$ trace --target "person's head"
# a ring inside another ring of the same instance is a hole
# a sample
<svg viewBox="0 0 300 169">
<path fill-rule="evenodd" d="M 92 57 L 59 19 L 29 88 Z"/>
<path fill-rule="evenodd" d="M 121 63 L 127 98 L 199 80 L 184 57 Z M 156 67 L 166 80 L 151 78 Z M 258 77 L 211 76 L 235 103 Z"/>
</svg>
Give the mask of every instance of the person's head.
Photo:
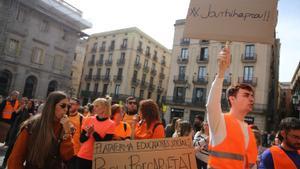
<svg viewBox="0 0 300 169">
<path fill-rule="evenodd" d="M 28 98 L 26 97 L 22 97 L 20 103 L 22 105 L 27 105 L 28 101 Z"/>
<path fill-rule="evenodd" d="M 249 125 L 251 129 L 254 134 L 256 140 L 256 144 L 258 148 L 261 144 L 262 142 L 261 136 L 261 133 L 259 129 L 256 125 Z"/>
<path fill-rule="evenodd" d="M 29 109 L 33 109 L 34 110 L 35 109 L 34 102 L 32 99 L 30 99 L 27 104 L 27 108 Z"/>
<path fill-rule="evenodd" d="M 156 121 L 160 121 L 159 110 L 158 106 L 153 100 L 149 99 L 148 99 L 140 102 L 140 106 L 139 111 L 140 112 L 142 117 L 141 118 L 146 121 L 148 129 L 150 127 L 151 123 Z"/>
<path fill-rule="evenodd" d="M 137 112 L 137 101 L 135 97 L 131 96 L 126 99 L 126 103 L 127 113 L 133 115 L 131 114 L 136 114 Z"/>
<path fill-rule="evenodd" d="M 209 134 L 209 126 L 207 121 L 205 121 L 202 123 L 201 132 L 204 133 Z"/>
<path fill-rule="evenodd" d="M 12 100 L 16 100 L 18 97 L 20 93 L 17 91 L 15 90 L 10 93 L 10 97 Z"/>
<path fill-rule="evenodd" d="M 179 125 L 182 120 L 183 119 L 178 118 L 175 123 L 175 130 L 178 131 L 179 131 Z"/>
<path fill-rule="evenodd" d="M 173 118 L 171 122 L 171 128 L 172 126 L 175 130 L 176 121 L 180 118 L 176 117 L 173 117 Z"/>
<path fill-rule="evenodd" d="M 23 126 L 30 124 L 32 132 L 31 137 L 35 139 L 29 139 L 28 144 L 29 149 L 27 155 L 28 162 L 35 164 L 39 168 L 43 168 L 47 164 L 46 160 L 49 154 L 53 147 L 53 141 L 55 140 L 54 127 L 56 123 L 59 123 L 59 121 L 67 112 L 68 107 L 69 103 L 69 99 L 65 93 L 60 91 L 54 91 L 48 95 L 46 102 L 45 102 L 41 113 L 29 119 L 23 123 Z"/>
<path fill-rule="evenodd" d="M 178 132 L 180 137 L 187 136 L 191 136 L 192 134 L 192 125 L 187 121 L 181 121 L 179 124 L 179 132 Z"/>
<path fill-rule="evenodd" d="M 194 123 L 196 123 L 201 124 L 203 121 L 203 117 L 199 116 L 201 115 L 196 115 L 194 119 Z"/>
<path fill-rule="evenodd" d="M 245 115 L 252 110 L 254 103 L 254 92 L 253 88 L 250 85 L 246 84 L 237 84 L 236 86 L 232 87 L 230 87 L 227 91 L 227 99 L 230 107 L 235 109 L 240 112 L 246 113 Z"/>
<path fill-rule="evenodd" d="M 278 133 L 276 133 L 274 140 L 272 143 L 272 145 L 281 145 L 282 141 L 283 141 L 283 137 L 281 135 L 279 131 Z"/>
<path fill-rule="evenodd" d="M 118 124 L 122 121 L 123 117 L 123 110 L 122 106 L 118 104 L 114 104 L 113 106 L 112 104 L 111 111 L 111 119 L 115 121 L 116 123 L 117 124 Z"/>
<path fill-rule="evenodd" d="M 71 98 L 70 101 L 70 107 L 69 111 L 70 115 L 75 114 L 76 114 L 78 110 L 80 107 L 80 100 L 76 98 Z"/>
<path fill-rule="evenodd" d="M 102 117 L 110 117 L 111 113 L 111 97 L 107 96 L 104 98 L 97 98 L 97 99 L 93 101 L 93 110 L 94 114 L 95 114 Z"/>
<path fill-rule="evenodd" d="M 283 144 L 285 144 L 289 149 L 296 150 L 300 150 L 300 120 L 294 117 L 289 117 L 282 120 L 279 127 L 280 129 L 280 135 L 282 136 L 283 140 Z"/>
</svg>

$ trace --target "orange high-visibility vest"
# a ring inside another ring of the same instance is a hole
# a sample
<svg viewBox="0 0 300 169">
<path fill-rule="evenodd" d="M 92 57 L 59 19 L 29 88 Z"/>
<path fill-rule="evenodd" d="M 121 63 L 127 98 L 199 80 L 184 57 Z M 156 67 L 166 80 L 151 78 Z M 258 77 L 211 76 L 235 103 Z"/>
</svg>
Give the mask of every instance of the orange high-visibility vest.
<svg viewBox="0 0 300 169">
<path fill-rule="evenodd" d="M 289 157 L 280 147 L 276 146 L 272 146 L 270 149 L 271 154 L 273 159 L 274 168 L 277 169 L 297 169 L 297 167 L 294 163 Z M 300 154 L 300 151 L 298 151 L 298 154 Z"/>
<path fill-rule="evenodd" d="M 256 164 L 258 153 L 256 142 L 254 135 L 250 127 L 248 127 L 249 141 L 247 149 L 245 147 L 245 142 L 244 135 L 240 126 L 239 122 L 233 117 L 229 114 L 225 114 L 224 116 L 226 127 L 226 136 L 224 140 L 219 144 L 215 146 L 209 146 L 210 152 L 208 163 L 208 167 L 215 169 L 247 169 L 252 166 Z"/>
<path fill-rule="evenodd" d="M 18 100 L 16 100 L 14 106 L 12 106 L 10 101 L 8 100 L 7 99 L 5 107 L 2 112 L 2 117 L 3 119 L 7 119 L 8 120 L 12 118 L 12 113 L 17 111 L 18 107 L 19 109 L 19 104 Z"/>
</svg>

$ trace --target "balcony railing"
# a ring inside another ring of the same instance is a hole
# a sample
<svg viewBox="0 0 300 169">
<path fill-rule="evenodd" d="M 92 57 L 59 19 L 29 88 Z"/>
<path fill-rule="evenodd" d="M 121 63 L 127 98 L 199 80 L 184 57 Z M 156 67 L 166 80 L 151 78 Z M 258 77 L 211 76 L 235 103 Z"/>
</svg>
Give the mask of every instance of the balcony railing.
<svg viewBox="0 0 300 169">
<path fill-rule="evenodd" d="M 193 78 L 193 83 L 196 85 L 206 85 L 208 82 L 208 76 L 201 76 L 199 77 L 197 76 Z"/>
<path fill-rule="evenodd" d="M 248 78 L 244 77 L 239 77 L 238 79 L 238 83 L 244 83 L 252 85 L 254 88 L 257 84 L 257 78 L 255 77 L 246 77 Z"/>
<path fill-rule="evenodd" d="M 159 76 L 160 79 L 165 79 L 165 74 L 164 73 L 160 73 Z"/>
<path fill-rule="evenodd" d="M 180 76 L 174 76 L 174 81 L 173 79 L 174 83 L 181 84 L 186 84 L 188 81 L 188 76 L 182 75 L 178 75 Z"/>
<path fill-rule="evenodd" d="M 103 65 L 103 62 L 105 61 L 101 60 L 97 60 L 96 65 L 99 66 Z"/>
<path fill-rule="evenodd" d="M 193 106 L 198 106 L 204 108 L 205 108 L 206 103 L 205 99 L 193 98 L 192 97 L 192 102 Z"/>
<path fill-rule="evenodd" d="M 165 89 L 160 86 L 157 86 L 157 91 L 158 93 L 162 93 L 164 90 Z"/>
<path fill-rule="evenodd" d="M 140 84 L 140 80 L 136 78 L 132 78 L 131 85 L 135 87 L 136 87 Z"/>
<path fill-rule="evenodd" d="M 141 81 L 140 86 L 141 89 L 146 89 L 149 85 L 149 83 L 145 81 Z"/>
<path fill-rule="evenodd" d="M 113 51 L 115 48 L 115 46 L 109 46 L 109 51 Z"/>
<path fill-rule="evenodd" d="M 106 66 L 111 66 L 112 64 L 112 60 L 106 60 L 105 63 Z"/>
<path fill-rule="evenodd" d="M 141 63 L 139 63 L 135 62 L 134 67 L 139 70 L 141 67 Z"/>
<path fill-rule="evenodd" d="M 137 52 L 142 53 L 143 53 L 143 49 L 140 47 L 138 47 L 137 50 Z"/>
<path fill-rule="evenodd" d="M 92 60 L 88 61 L 88 66 L 94 66 L 95 64 L 95 60 Z"/>
<path fill-rule="evenodd" d="M 149 84 L 149 86 L 148 90 L 150 91 L 154 91 L 156 87 L 154 84 Z"/>
<path fill-rule="evenodd" d="M 231 77 L 226 77 L 225 79 L 224 77 L 223 85 L 226 86 L 230 86 L 231 84 Z"/>
<path fill-rule="evenodd" d="M 122 80 L 122 76 L 120 75 L 115 75 L 114 77 L 114 81 L 117 82 L 121 82 Z"/>
<path fill-rule="evenodd" d="M 204 56 L 200 56 L 200 54 L 197 58 L 197 63 L 199 64 L 203 63 L 201 64 L 206 63 L 208 63 L 209 60 L 207 55 L 205 58 Z"/>
<path fill-rule="evenodd" d="M 209 40 L 200 40 L 199 43 L 201 45 L 208 45 L 209 44 Z"/>
<path fill-rule="evenodd" d="M 180 45 L 185 46 L 186 46 L 190 45 L 190 40 L 183 39 L 180 41 Z"/>
<path fill-rule="evenodd" d="M 102 81 L 106 81 L 104 82 L 110 81 L 110 75 L 102 75 L 101 78 Z"/>
<path fill-rule="evenodd" d="M 127 49 L 127 45 L 123 45 L 123 43 L 120 47 L 121 50 L 126 50 Z"/>
<path fill-rule="evenodd" d="M 99 48 L 100 52 L 105 52 L 105 46 L 103 46 Z"/>
<path fill-rule="evenodd" d="M 242 54 L 241 57 L 242 62 L 247 63 L 255 63 L 257 59 L 257 54 L 256 53 L 252 53 L 248 54 L 244 53 L 246 54 Z"/>
<path fill-rule="evenodd" d="M 175 96 L 173 98 L 173 102 L 176 103 L 185 103 L 185 97 L 181 97 Z"/>
<path fill-rule="evenodd" d="M 147 73 L 149 72 L 149 67 L 148 66 L 144 66 L 143 69 L 144 72 Z"/>
<path fill-rule="evenodd" d="M 94 46 L 91 50 L 92 53 L 96 53 L 97 52 L 97 48 L 95 47 Z"/>
<path fill-rule="evenodd" d="M 125 59 L 118 59 L 117 64 L 119 66 L 121 66 L 125 64 Z"/>
<path fill-rule="evenodd" d="M 177 63 L 180 64 L 188 64 L 188 56 L 184 58 L 183 58 L 180 56 L 178 56 Z"/>
<path fill-rule="evenodd" d="M 150 72 L 152 76 L 156 76 L 157 72 L 157 70 L 155 69 L 151 69 L 151 72 Z"/>
<path fill-rule="evenodd" d="M 88 81 L 92 80 L 92 76 L 93 75 L 89 74 L 85 76 L 85 80 Z"/>
<path fill-rule="evenodd" d="M 98 75 L 94 75 L 93 78 L 94 81 L 100 81 L 101 79 L 101 75 L 100 74 Z"/>
</svg>

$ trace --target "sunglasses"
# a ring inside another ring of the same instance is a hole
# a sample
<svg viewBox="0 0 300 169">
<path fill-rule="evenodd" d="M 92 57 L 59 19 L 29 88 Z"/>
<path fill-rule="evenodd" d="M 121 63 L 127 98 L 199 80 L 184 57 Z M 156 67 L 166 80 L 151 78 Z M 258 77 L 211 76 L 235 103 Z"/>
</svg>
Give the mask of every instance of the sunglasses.
<svg viewBox="0 0 300 169">
<path fill-rule="evenodd" d="M 70 105 L 65 103 L 63 103 L 59 105 L 62 109 L 63 109 L 67 108 L 65 107 L 70 108 Z"/>
<path fill-rule="evenodd" d="M 134 104 L 136 104 L 136 102 L 128 102 L 129 105 Z"/>
</svg>

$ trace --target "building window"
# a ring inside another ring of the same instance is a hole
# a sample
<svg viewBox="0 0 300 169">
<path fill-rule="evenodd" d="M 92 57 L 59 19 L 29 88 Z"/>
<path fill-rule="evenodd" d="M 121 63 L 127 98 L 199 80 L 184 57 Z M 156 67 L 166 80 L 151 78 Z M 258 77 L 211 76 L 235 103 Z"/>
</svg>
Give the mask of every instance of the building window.
<svg viewBox="0 0 300 169">
<path fill-rule="evenodd" d="M 112 58 L 113 54 L 111 53 L 109 53 L 109 58 L 108 59 L 110 63 L 112 60 Z"/>
<path fill-rule="evenodd" d="M 255 55 L 255 45 L 253 44 L 249 45 L 246 45 L 245 48 L 245 58 L 253 58 Z"/>
<path fill-rule="evenodd" d="M 138 49 L 142 49 L 142 45 L 143 45 L 141 41 L 139 41 Z"/>
<path fill-rule="evenodd" d="M 148 60 L 145 60 L 144 65 L 144 67 L 148 67 Z"/>
<path fill-rule="evenodd" d="M 147 45 L 146 49 L 145 53 L 146 51 L 146 55 L 149 55 L 150 53 L 150 47 L 148 46 Z"/>
<path fill-rule="evenodd" d="M 98 68 L 97 70 L 97 74 L 95 75 L 100 76 L 101 72 L 101 68 Z"/>
<path fill-rule="evenodd" d="M 135 63 L 138 64 L 140 63 L 140 56 L 138 54 L 136 57 Z"/>
<path fill-rule="evenodd" d="M 157 57 L 157 51 L 155 49 L 154 53 L 154 57 Z"/>
<path fill-rule="evenodd" d="M 131 90 L 131 96 L 135 96 L 135 87 L 132 87 Z"/>
<path fill-rule="evenodd" d="M 127 48 L 127 43 L 128 39 L 123 39 L 122 48 Z"/>
<path fill-rule="evenodd" d="M 106 71 L 106 75 L 105 73 L 106 77 L 108 77 L 110 76 L 110 68 L 107 68 Z"/>
<path fill-rule="evenodd" d="M 62 39 L 66 41 L 68 40 L 68 31 L 65 29 L 63 29 L 63 34 Z"/>
<path fill-rule="evenodd" d="M 120 60 L 124 61 L 125 59 L 125 54 L 127 53 L 123 52 L 122 52 L 120 56 Z"/>
<path fill-rule="evenodd" d="M 152 92 L 148 92 L 148 97 L 146 98 L 150 99 L 152 96 Z"/>
<path fill-rule="evenodd" d="M 108 84 L 104 84 L 102 92 L 104 96 L 105 95 L 108 93 Z"/>
<path fill-rule="evenodd" d="M 183 80 L 185 78 L 185 74 L 186 66 L 179 66 L 179 78 Z"/>
<path fill-rule="evenodd" d="M 123 69 L 121 68 L 119 68 L 118 71 L 117 76 L 120 77 L 122 76 Z"/>
<path fill-rule="evenodd" d="M 89 71 L 88 75 L 91 76 L 92 76 L 93 70 L 94 69 L 90 68 Z"/>
<path fill-rule="evenodd" d="M 24 9 L 23 10 L 20 6 L 17 11 L 16 20 L 20 22 L 24 22 L 25 18 L 25 14 Z"/>
<path fill-rule="evenodd" d="M 40 31 L 44 32 L 48 32 L 49 28 L 49 22 L 45 20 L 42 20 L 41 22 Z"/>
<path fill-rule="evenodd" d="M 104 54 L 100 54 L 99 59 L 100 62 L 103 62 L 104 56 Z"/>
<path fill-rule="evenodd" d="M 174 97 L 175 101 L 177 101 L 184 102 L 185 100 L 185 88 L 183 87 L 176 87 L 175 90 L 175 99 Z"/>
<path fill-rule="evenodd" d="M 64 65 L 64 57 L 60 55 L 55 55 L 54 58 L 53 64 L 53 68 L 57 70 L 62 70 Z"/>
<path fill-rule="evenodd" d="M 253 66 L 245 66 L 244 69 L 244 78 L 243 76 L 244 80 L 245 81 L 252 81 L 253 77 Z"/>
<path fill-rule="evenodd" d="M 140 96 L 138 96 L 142 99 L 144 96 L 144 90 L 140 90 Z"/>
<path fill-rule="evenodd" d="M 188 48 L 183 48 L 182 47 L 181 52 L 180 58 L 183 59 L 188 59 Z"/>
<path fill-rule="evenodd" d="M 95 93 L 99 91 L 98 90 L 99 85 L 100 84 L 96 83 L 94 85 L 94 91 Z"/>
<path fill-rule="evenodd" d="M 74 53 L 74 57 L 73 60 L 76 61 L 77 57 L 77 53 Z"/>
<path fill-rule="evenodd" d="M 44 53 L 43 49 L 36 47 L 34 47 L 32 53 L 32 62 L 35 63 L 39 64 L 43 64 L 44 57 Z"/>
<path fill-rule="evenodd" d="M 115 40 L 113 40 L 111 41 L 110 50 L 114 50 L 115 46 Z"/>
<path fill-rule="evenodd" d="M 206 89 L 204 88 L 195 88 L 194 91 L 194 100 L 192 101 L 197 102 L 201 102 L 205 103 L 205 101 Z"/>
<path fill-rule="evenodd" d="M 71 71 L 70 76 L 73 77 L 73 71 Z"/>
<path fill-rule="evenodd" d="M 119 95 L 120 89 L 120 84 L 116 84 L 115 91 L 115 95 Z"/>
<path fill-rule="evenodd" d="M 202 49 L 201 47 L 200 56 L 200 60 L 207 60 L 208 58 L 208 47 L 203 47 Z"/>
<path fill-rule="evenodd" d="M 101 47 L 101 49 L 105 49 L 106 47 L 106 43 L 107 42 L 103 41 Z"/>
<path fill-rule="evenodd" d="M 86 91 L 89 91 L 90 85 L 90 83 L 87 83 L 86 87 Z"/>
<path fill-rule="evenodd" d="M 8 49 L 7 50 L 9 54 L 16 55 L 18 53 L 20 42 L 17 40 L 13 39 L 9 39 L 8 45 Z"/>
<path fill-rule="evenodd" d="M 138 73 L 139 72 L 135 70 L 133 74 L 133 79 L 137 79 Z"/>
<path fill-rule="evenodd" d="M 198 72 L 198 79 L 202 79 L 206 77 L 207 73 L 206 71 L 206 67 L 204 66 L 200 66 Z"/>
<path fill-rule="evenodd" d="M 146 74 L 143 74 L 142 77 L 142 83 L 145 83 L 146 81 Z"/>
</svg>

